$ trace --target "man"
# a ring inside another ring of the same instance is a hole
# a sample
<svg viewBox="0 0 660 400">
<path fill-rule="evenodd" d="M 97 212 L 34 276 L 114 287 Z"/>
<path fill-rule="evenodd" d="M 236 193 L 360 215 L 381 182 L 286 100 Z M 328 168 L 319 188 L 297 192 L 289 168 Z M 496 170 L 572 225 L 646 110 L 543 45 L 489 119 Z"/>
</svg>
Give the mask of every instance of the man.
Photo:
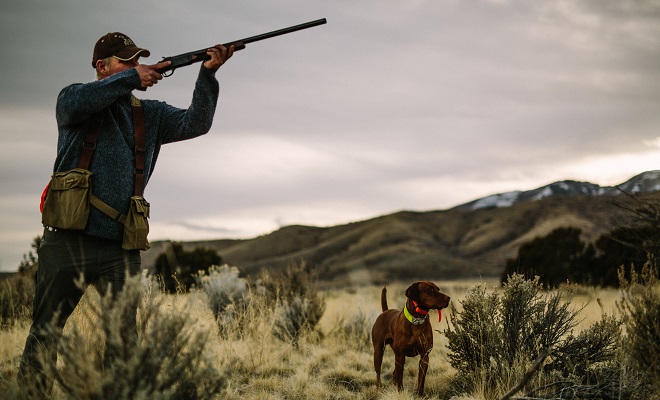
<svg viewBox="0 0 660 400">
<path fill-rule="evenodd" d="M 93 115 L 101 111 L 102 123 L 89 168 L 92 173 L 92 194 L 125 216 L 134 193 L 135 171 L 134 153 L 135 145 L 131 100 L 134 89 L 145 90 L 163 78 L 158 70 L 167 66 L 169 61 L 147 66 L 138 62 L 140 57 L 151 55 L 148 50 L 139 47 L 126 35 L 117 32 L 104 35 L 95 44 L 92 62 L 97 74 L 97 81 L 70 85 L 62 90 L 57 98 L 56 115 L 59 132 L 54 172 L 69 171 L 77 167 L 81 157 L 84 140 Z M 49 392 L 52 384 L 42 373 L 43 368 L 36 353 L 45 351 L 47 362 L 56 363 L 58 338 L 46 333 L 45 328 L 56 318 L 55 323 L 60 332 L 84 292 L 75 284 L 82 274 L 86 283 L 93 283 L 103 292 L 111 290 L 114 296 L 121 291 L 127 272 L 133 275 L 140 272 L 140 250 L 122 250 L 123 225 L 92 206 L 84 231 L 64 230 L 46 226 L 38 253 L 39 259 L 32 325 L 25 346 L 18 377 L 22 387 L 32 387 L 42 394 Z M 205 134 L 210 130 L 218 98 L 219 86 L 214 74 L 233 54 L 234 48 L 217 45 L 206 52 L 211 58 L 201 65 L 194 91 L 191 106 L 187 109 L 180 109 L 156 100 L 140 100 L 144 116 L 144 187 L 151 176 L 162 144 L 189 139 Z"/>
</svg>

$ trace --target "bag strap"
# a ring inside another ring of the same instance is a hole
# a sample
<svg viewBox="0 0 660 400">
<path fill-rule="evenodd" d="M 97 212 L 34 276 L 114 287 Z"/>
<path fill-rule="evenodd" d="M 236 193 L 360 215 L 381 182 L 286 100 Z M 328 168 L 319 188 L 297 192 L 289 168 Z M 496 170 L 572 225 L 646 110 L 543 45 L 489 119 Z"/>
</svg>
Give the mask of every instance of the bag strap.
<svg viewBox="0 0 660 400">
<path fill-rule="evenodd" d="M 91 159 L 97 143 L 103 119 L 103 111 L 100 111 L 92 115 L 83 143 L 81 155 L 79 162 L 78 168 L 89 170 L 89 166 L 91 162 Z"/>
<path fill-rule="evenodd" d="M 131 95 L 131 105 L 133 121 L 134 135 L 134 177 L 134 196 L 142 196 L 144 188 L 144 170 L 146 149 L 145 147 L 144 124 L 144 112 L 141 103 L 135 96 Z M 79 163 L 78 168 L 89 170 L 90 163 L 100 134 L 100 130 L 103 120 L 103 110 L 92 115 L 85 137 L 83 141 L 83 146 Z"/>
<path fill-rule="evenodd" d="M 134 135 L 134 142 L 135 146 L 134 151 L 134 196 L 142 196 L 144 187 L 144 172 L 145 156 L 146 152 L 144 134 L 144 114 L 142 106 L 138 98 L 132 95 L 131 98 L 131 106 L 133 119 Z M 83 143 L 83 147 L 78 167 L 84 169 L 88 170 L 95 147 L 98 140 L 103 119 L 103 110 L 92 115 Z M 117 222 L 124 224 L 127 217 L 104 202 L 99 198 L 91 194 L 89 203 Z"/>
<path fill-rule="evenodd" d="M 131 104 L 133 120 L 134 134 L 134 141 L 135 147 L 134 151 L 135 163 L 134 173 L 135 177 L 134 182 L 134 196 L 142 196 L 144 188 L 144 181 L 145 157 L 146 151 L 144 133 L 144 113 L 143 108 L 139 100 L 135 96 L 131 96 Z"/>
<path fill-rule="evenodd" d="M 93 195 L 90 195 L 90 204 L 92 205 L 109 217 L 118 222 L 124 224 L 126 220 L 126 216 L 121 213 L 101 200 L 97 197 Z"/>
</svg>

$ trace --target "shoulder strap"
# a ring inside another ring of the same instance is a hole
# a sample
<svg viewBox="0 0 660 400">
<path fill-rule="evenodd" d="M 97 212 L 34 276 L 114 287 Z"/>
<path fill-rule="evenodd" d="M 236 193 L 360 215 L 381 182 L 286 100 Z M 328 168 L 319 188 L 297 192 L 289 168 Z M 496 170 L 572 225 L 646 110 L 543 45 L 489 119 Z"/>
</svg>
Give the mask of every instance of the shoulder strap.
<svg viewBox="0 0 660 400">
<path fill-rule="evenodd" d="M 84 169 L 88 170 L 90 165 L 92 156 L 95 149 L 103 119 L 103 110 L 92 115 L 83 143 L 83 146 L 79 163 L 78 168 Z"/>
<path fill-rule="evenodd" d="M 146 151 L 145 147 L 144 128 L 144 112 L 141 103 L 135 96 L 131 96 L 131 104 L 133 117 L 134 137 L 134 141 L 135 147 L 134 151 L 135 163 L 134 173 L 135 177 L 134 184 L 134 196 L 142 196 L 144 188 L 144 175 L 145 155 Z"/>
<path fill-rule="evenodd" d="M 142 196 L 144 187 L 145 152 L 146 154 L 144 134 L 144 114 L 142 106 L 138 98 L 132 95 L 131 98 L 131 104 L 133 120 L 134 136 L 134 164 L 134 173 L 135 177 L 134 182 L 134 195 L 138 196 Z M 91 162 L 92 156 L 98 140 L 103 119 L 103 110 L 92 115 L 84 140 L 78 167 L 79 168 L 88 170 Z"/>
<path fill-rule="evenodd" d="M 142 106 L 139 100 L 135 96 L 131 96 L 131 104 L 133 119 L 135 149 L 134 150 L 135 164 L 134 173 L 135 177 L 134 190 L 134 195 L 138 196 L 142 196 L 144 185 L 145 144 L 144 133 L 144 114 Z M 79 168 L 88 170 L 98 139 L 103 119 L 103 110 L 92 115 L 83 143 L 83 147 L 79 164 Z M 92 194 L 90 197 L 90 203 L 95 207 L 114 220 L 123 224 L 126 218 L 125 216 Z"/>
</svg>

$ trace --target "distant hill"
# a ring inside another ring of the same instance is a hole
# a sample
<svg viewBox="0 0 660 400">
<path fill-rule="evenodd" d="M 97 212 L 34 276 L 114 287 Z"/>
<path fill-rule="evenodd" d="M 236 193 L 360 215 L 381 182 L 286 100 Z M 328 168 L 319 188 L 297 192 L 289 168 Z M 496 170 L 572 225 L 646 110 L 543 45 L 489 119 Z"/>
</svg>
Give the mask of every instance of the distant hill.
<svg viewBox="0 0 660 400">
<path fill-rule="evenodd" d="M 571 226 L 582 229 L 584 240 L 591 241 L 619 226 L 626 224 L 630 219 L 630 214 L 614 203 L 630 202 L 631 198 L 622 194 L 621 190 L 644 199 L 660 200 L 660 171 L 649 171 L 632 178 L 616 187 L 602 187 L 587 182 L 561 181 L 534 190 L 506 193 L 489 196 L 446 210 L 420 212 L 404 211 L 367 220 L 332 227 L 288 226 L 266 235 L 244 240 L 213 240 L 181 243 L 187 251 L 200 246 L 216 250 L 222 257 L 224 262 L 236 266 L 246 274 L 256 274 L 261 268 L 278 269 L 303 260 L 316 267 L 321 280 L 335 284 L 391 282 L 395 280 L 450 279 L 465 277 L 491 277 L 500 275 L 506 259 L 515 256 L 520 244 L 548 233 L 558 227 Z M 151 251 L 143 252 L 143 266 L 151 267 L 168 242 L 153 242 Z"/>
</svg>

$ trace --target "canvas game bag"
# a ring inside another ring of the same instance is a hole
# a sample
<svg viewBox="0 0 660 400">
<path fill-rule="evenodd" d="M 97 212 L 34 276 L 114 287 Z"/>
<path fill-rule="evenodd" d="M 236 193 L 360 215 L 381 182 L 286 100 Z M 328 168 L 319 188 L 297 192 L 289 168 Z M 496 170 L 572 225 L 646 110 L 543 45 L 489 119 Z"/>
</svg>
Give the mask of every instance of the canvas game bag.
<svg viewBox="0 0 660 400">
<path fill-rule="evenodd" d="M 142 196 L 132 196 L 129 209 L 124 222 L 124 233 L 122 247 L 125 250 L 146 250 L 150 248 L 147 238 L 149 230 L 149 223 L 148 221 L 150 209 L 150 205 Z"/>
<path fill-rule="evenodd" d="M 67 171 L 54 173 L 48 186 L 43 205 L 42 216 L 42 223 L 46 226 L 67 230 L 83 230 L 86 226 L 90 210 L 91 180 L 92 172 L 85 169 L 78 168 Z"/>
</svg>

